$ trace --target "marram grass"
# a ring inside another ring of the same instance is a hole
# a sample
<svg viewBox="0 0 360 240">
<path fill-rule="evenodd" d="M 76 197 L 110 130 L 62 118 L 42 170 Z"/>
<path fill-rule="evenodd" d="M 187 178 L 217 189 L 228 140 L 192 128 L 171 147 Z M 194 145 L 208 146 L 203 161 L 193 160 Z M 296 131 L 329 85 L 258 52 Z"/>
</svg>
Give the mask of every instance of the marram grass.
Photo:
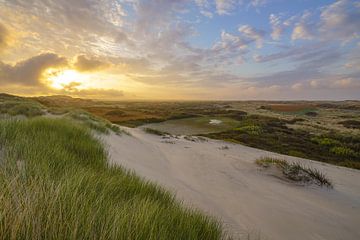
<svg viewBox="0 0 360 240">
<path fill-rule="evenodd" d="M 154 184 L 146 182 L 135 175 L 119 167 L 107 165 L 107 154 L 99 140 L 94 137 L 88 127 L 63 119 L 54 119 L 36 118 L 22 121 L 8 120 L 0 121 L 0 239 L 147 239 L 165 239 L 220 239 L 224 237 L 223 229 L 218 221 L 195 210 L 185 207 L 174 199 L 173 195 Z"/>
</svg>

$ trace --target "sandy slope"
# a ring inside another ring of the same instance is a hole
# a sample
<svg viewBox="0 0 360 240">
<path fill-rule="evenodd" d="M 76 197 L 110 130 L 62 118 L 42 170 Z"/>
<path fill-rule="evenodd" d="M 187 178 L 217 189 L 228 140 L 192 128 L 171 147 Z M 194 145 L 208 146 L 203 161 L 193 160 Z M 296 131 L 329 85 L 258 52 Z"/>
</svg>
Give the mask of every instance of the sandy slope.
<svg viewBox="0 0 360 240">
<path fill-rule="evenodd" d="M 285 157 L 290 160 L 302 161 L 323 171 L 333 182 L 335 187 L 331 190 L 318 187 L 311 187 L 297 186 L 274 177 L 259 169 L 254 163 L 255 159 L 264 156 L 278 156 L 276 154 L 240 145 L 211 140 L 207 142 L 193 142 L 183 139 L 171 139 L 173 143 L 165 143 L 161 137 L 145 133 L 140 129 L 128 129 L 132 136 L 118 136 L 114 134 L 104 137 L 104 141 L 108 144 L 112 163 L 119 164 L 136 171 L 139 175 L 156 182 L 176 192 L 178 197 L 186 202 L 222 219 L 230 231 L 241 235 L 250 233 L 252 237 L 264 239 L 317 239 L 360 239 L 360 171 L 333 166 L 316 162 L 290 157 Z M 228 150 L 219 148 L 226 145 L 230 146 Z"/>
</svg>

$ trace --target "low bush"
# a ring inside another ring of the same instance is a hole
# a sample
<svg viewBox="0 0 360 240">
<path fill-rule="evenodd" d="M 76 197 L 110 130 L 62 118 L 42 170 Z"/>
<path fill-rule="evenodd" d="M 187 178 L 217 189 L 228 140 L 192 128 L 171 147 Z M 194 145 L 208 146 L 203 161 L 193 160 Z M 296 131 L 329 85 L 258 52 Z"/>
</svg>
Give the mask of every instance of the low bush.
<svg viewBox="0 0 360 240">
<path fill-rule="evenodd" d="M 344 156 L 349 157 L 356 157 L 357 155 L 355 151 L 347 147 L 339 146 L 335 146 L 337 147 L 332 147 L 330 150 L 330 152 L 335 154 L 336 155 Z"/>
<path fill-rule="evenodd" d="M 254 125 L 249 125 L 241 127 L 240 127 L 233 129 L 237 131 L 245 132 L 252 135 L 260 135 L 262 132 L 262 130 L 260 126 Z"/>
<path fill-rule="evenodd" d="M 344 120 L 346 121 L 342 121 L 338 123 L 341 124 L 345 127 L 347 128 L 360 129 L 360 121 L 354 120 Z"/>
<path fill-rule="evenodd" d="M 313 137 L 311 140 L 317 143 L 322 146 L 334 146 L 339 145 L 342 143 L 337 140 L 326 137 Z"/>
</svg>

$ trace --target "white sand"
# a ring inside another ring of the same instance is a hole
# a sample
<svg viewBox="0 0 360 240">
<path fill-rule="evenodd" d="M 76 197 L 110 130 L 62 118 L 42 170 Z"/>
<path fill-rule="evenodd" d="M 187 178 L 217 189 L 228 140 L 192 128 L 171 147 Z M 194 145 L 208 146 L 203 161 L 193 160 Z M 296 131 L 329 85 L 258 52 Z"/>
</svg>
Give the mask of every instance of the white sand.
<svg viewBox="0 0 360 240">
<path fill-rule="evenodd" d="M 111 162 L 135 170 L 137 174 L 155 182 L 175 192 L 178 198 L 191 205 L 220 218 L 231 232 L 241 235 L 250 234 L 252 238 L 284 240 L 297 240 L 312 239 L 316 240 L 347 239 L 360 239 L 360 171 L 330 165 L 292 157 L 281 157 L 291 160 L 296 160 L 320 169 L 331 179 L 335 188 L 331 190 L 314 186 L 297 186 L 272 176 L 261 170 L 253 162 L 261 156 L 281 156 L 276 154 L 236 144 L 226 143 L 222 141 L 210 140 L 206 142 L 194 142 L 183 139 L 172 139 L 166 143 L 161 137 L 145 133 L 140 129 L 127 129 L 133 136 L 118 136 L 114 134 L 104 137 L 104 141 L 109 145 L 109 149 Z M 229 149 L 220 149 L 226 145 Z"/>
<path fill-rule="evenodd" d="M 216 125 L 220 124 L 223 122 L 221 120 L 213 119 L 212 118 L 209 122 L 209 124 Z"/>
</svg>

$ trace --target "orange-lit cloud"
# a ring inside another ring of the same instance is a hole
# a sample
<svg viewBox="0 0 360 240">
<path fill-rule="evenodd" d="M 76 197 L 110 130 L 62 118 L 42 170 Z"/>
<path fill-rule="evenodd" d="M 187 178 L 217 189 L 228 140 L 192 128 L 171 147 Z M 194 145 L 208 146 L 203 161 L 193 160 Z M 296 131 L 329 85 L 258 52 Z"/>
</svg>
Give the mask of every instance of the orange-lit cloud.
<svg viewBox="0 0 360 240">
<path fill-rule="evenodd" d="M 0 51 L 1 51 L 7 46 L 8 38 L 7 40 L 8 36 L 8 32 L 4 25 L 0 23 Z"/>
<path fill-rule="evenodd" d="M 89 58 L 84 55 L 79 55 L 78 57 L 77 55 L 76 61 L 74 64 L 74 66 L 76 70 L 85 72 L 88 71 L 96 71 L 104 69 L 109 66 L 109 64 L 105 62 L 93 58 Z"/>
<path fill-rule="evenodd" d="M 45 70 L 51 67 L 59 67 L 67 65 L 67 61 L 66 58 L 58 56 L 57 54 L 51 53 L 44 53 L 25 60 L 20 61 L 13 65 L 7 64 L 0 62 L 0 84 L 19 85 L 26 85 L 31 86 L 42 85 L 41 78 L 42 75 Z"/>
</svg>

